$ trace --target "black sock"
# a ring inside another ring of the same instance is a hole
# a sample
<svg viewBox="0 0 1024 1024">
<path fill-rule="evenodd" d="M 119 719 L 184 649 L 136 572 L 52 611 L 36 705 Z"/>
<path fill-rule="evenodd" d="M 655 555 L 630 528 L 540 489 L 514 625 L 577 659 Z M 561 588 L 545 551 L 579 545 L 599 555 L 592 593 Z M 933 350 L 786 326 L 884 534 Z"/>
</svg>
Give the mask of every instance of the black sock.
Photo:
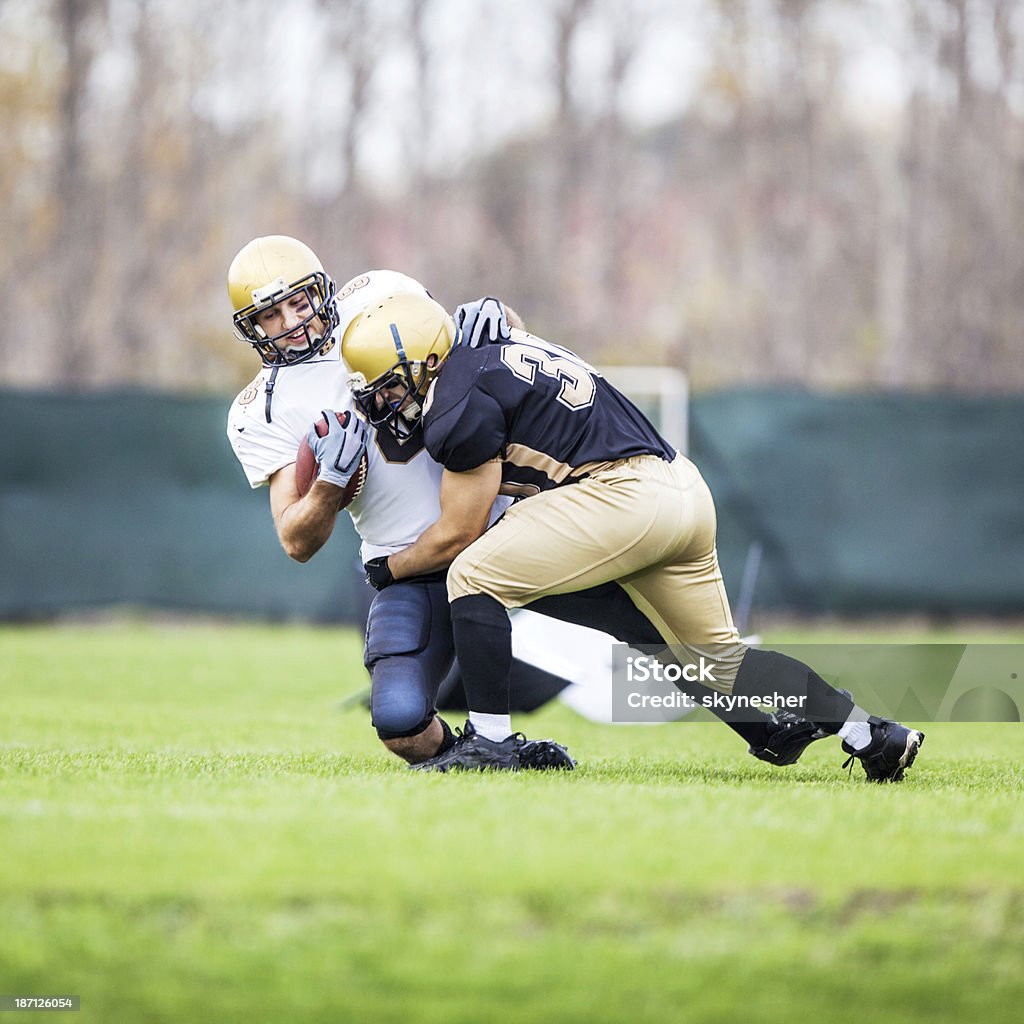
<svg viewBox="0 0 1024 1024">
<path fill-rule="evenodd" d="M 729 709 L 715 703 L 716 692 L 698 682 L 675 683 L 678 689 L 689 697 L 693 702 L 706 709 L 740 736 L 749 746 L 762 747 L 766 745 L 771 734 L 769 716 L 757 708 Z M 678 660 L 672 655 L 669 644 L 631 644 L 636 650 L 656 658 L 664 664 L 678 664 Z"/>
<path fill-rule="evenodd" d="M 813 722 L 828 733 L 837 733 L 855 707 L 851 701 L 832 687 L 806 664 L 778 652 L 751 649 L 746 651 L 736 678 L 733 693 L 739 696 L 766 696 L 777 693 L 785 697 L 803 698 L 797 706 L 789 710 Z"/>
<path fill-rule="evenodd" d="M 451 617 L 457 659 L 461 672 L 469 710 L 483 714 L 509 714 L 510 702 L 510 674 L 512 662 L 511 625 L 506 609 L 495 599 L 486 595 L 470 595 L 454 600 L 451 605 Z"/>
<path fill-rule="evenodd" d="M 438 715 L 435 719 L 440 723 L 442 730 L 442 738 L 438 747 L 432 756 L 435 757 L 445 752 L 455 745 L 456 741 L 456 737 L 449 725 L 445 720 Z"/>
<path fill-rule="evenodd" d="M 715 692 L 696 682 L 688 682 L 683 685 L 677 684 L 678 688 L 699 705 L 706 708 L 716 717 L 735 732 L 751 746 L 761 747 L 767 744 L 770 733 L 768 715 L 755 708 L 735 709 L 727 709 L 714 703 Z"/>
<path fill-rule="evenodd" d="M 771 734 L 769 729 L 770 719 L 766 714 L 750 709 L 741 712 L 710 707 L 710 711 L 751 746 L 758 748 L 766 745 Z"/>
</svg>

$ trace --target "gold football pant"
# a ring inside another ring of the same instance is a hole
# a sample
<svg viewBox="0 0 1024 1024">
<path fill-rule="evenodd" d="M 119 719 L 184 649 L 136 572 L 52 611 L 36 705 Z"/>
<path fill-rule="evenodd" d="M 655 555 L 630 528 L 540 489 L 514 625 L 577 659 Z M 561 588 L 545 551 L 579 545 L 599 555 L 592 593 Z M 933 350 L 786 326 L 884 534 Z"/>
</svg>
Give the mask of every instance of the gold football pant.
<svg viewBox="0 0 1024 1024">
<path fill-rule="evenodd" d="M 712 495 L 696 467 L 681 455 L 671 464 L 655 456 L 638 456 L 618 462 L 577 483 L 545 491 L 515 503 L 497 523 L 456 558 L 448 573 L 449 600 L 476 594 L 490 595 L 507 608 L 519 607 L 541 597 L 578 591 L 616 580 L 669 643 L 686 647 L 689 661 L 702 655 L 717 661 L 715 688 L 729 694 L 746 647 L 739 642 L 720 571 L 715 547 L 716 517 Z"/>
</svg>

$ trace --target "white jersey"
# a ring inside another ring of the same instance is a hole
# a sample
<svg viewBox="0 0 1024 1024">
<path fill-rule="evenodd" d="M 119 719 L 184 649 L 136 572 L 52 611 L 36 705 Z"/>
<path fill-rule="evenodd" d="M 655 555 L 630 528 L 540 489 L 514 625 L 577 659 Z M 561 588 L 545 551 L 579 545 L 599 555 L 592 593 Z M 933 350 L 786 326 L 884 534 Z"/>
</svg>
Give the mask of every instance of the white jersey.
<svg viewBox="0 0 1024 1024">
<path fill-rule="evenodd" d="M 265 366 L 253 381 L 236 397 L 228 414 L 227 435 L 253 489 L 268 484 L 270 477 L 284 466 L 294 463 L 298 446 L 322 410 L 346 411 L 355 409 L 338 345 L 307 362 L 277 369 Z M 440 515 L 439 493 L 442 467 L 431 459 L 419 434 L 401 446 L 384 427 L 380 433 L 369 427 L 367 478 L 358 497 L 346 508 L 362 541 L 361 554 L 363 561 L 394 553 L 414 542 Z M 508 507 L 511 499 L 500 497 L 492 508 L 491 523 Z"/>
</svg>

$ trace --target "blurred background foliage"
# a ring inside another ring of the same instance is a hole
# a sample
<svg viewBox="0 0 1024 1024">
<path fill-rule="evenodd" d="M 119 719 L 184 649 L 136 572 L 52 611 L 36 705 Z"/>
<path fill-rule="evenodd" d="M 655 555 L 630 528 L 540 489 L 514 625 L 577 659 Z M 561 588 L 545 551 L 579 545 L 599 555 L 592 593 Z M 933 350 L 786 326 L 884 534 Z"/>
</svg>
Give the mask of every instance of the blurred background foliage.
<svg viewBox="0 0 1024 1024">
<path fill-rule="evenodd" d="M 339 282 L 367 268 L 389 266 L 414 274 L 449 306 L 482 293 L 499 294 L 521 311 L 534 331 L 576 348 L 594 362 L 662 362 L 685 369 L 698 389 L 744 384 L 992 393 L 1024 388 L 1019 326 L 1024 318 L 1024 7 L 1012 0 L 528 0 L 19 0 L 0 0 L 0 288 L 0 386 L 39 388 L 134 386 L 226 393 L 245 382 L 255 369 L 250 350 L 231 338 L 224 275 L 233 253 L 256 234 L 283 232 L 307 239 Z"/>
</svg>

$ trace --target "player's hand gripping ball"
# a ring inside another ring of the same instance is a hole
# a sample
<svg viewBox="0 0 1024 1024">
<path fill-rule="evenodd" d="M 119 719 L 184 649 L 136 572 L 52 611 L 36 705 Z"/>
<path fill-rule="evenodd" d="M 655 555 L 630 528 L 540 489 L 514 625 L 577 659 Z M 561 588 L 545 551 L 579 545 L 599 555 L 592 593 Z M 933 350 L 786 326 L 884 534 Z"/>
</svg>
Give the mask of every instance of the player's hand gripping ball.
<svg viewBox="0 0 1024 1024">
<path fill-rule="evenodd" d="M 339 412 L 324 411 L 300 443 L 296 455 L 296 486 L 301 498 L 306 495 L 317 479 L 342 487 L 338 505 L 339 510 L 348 506 L 359 494 L 365 482 L 368 467 L 366 426 L 351 411 Z"/>
</svg>

